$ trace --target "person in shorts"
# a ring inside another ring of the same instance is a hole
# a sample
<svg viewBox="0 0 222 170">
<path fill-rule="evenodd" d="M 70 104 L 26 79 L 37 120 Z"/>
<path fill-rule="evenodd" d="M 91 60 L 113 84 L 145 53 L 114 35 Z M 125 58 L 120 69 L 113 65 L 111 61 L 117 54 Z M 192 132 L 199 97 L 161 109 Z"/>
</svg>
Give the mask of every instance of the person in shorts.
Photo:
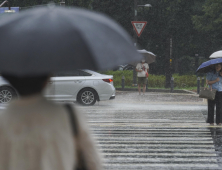
<svg viewBox="0 0 222 170">
<path fill-rule="evenodd" d="M 149 66 L 146 62 L 145 64 L 145 59 L 143 59 L 140 64 L 139 62 L 136 67 L 136 69 L 138 80 L 138 86 L 139 96 L 141 93 L 141 85 L 143 88 L 143 96 L 145 93 L 147 80 L 146 76 L 146 72 L 150 71 L 149 70 Z"/>
</svg>

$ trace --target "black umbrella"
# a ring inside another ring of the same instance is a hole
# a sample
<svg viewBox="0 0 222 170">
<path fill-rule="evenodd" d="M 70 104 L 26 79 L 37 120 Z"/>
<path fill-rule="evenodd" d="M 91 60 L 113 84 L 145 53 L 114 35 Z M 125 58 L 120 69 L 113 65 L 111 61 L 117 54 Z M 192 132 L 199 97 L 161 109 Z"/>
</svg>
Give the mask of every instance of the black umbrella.
<svg viewBox="0 0 222 170">
<path fill-rule="evenodd" d="M 109 18 L 100 13 L 90 11 L 77 8 L 70 8 L 50 6 L 48 7 L 42 7 L 25 11 L 13 16 L 5 17 L 0 20 L 0 72 L 12 74 L 21 76 L 34 75 L 49 73 L 60 71 L 71 71 L 74 69 L 81 69 L 104 70 L 110 69 L 117 65 L 132 62 L 143 58 L 137 51 L 128 35 L 119 25 Z"/>
</svg>

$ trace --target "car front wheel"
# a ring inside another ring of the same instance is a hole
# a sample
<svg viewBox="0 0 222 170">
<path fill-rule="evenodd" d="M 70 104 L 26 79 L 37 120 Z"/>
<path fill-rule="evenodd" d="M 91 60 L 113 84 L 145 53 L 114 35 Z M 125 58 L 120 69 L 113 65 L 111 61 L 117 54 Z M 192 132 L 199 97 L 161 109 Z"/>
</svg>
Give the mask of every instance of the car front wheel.
<svg viewBox="0 0 222 170">
<path fill-rule="evenodd" d="M 12 99 L 17 97 L 17 95 L 15 91 L 11 88 L 9 87 L 1 87 L 0 90 L 0 103 L 10 103 Z"/>
<path fill-rule="evenodd" d="M 86 88 L 86 89 L 81 90 L 79 94 L 77 99 L 80 104 L 87 105 L 94 105 L 97 99 L 96 96 L 97 96 L 95 91 L 91 89 Z"/>
</svg>

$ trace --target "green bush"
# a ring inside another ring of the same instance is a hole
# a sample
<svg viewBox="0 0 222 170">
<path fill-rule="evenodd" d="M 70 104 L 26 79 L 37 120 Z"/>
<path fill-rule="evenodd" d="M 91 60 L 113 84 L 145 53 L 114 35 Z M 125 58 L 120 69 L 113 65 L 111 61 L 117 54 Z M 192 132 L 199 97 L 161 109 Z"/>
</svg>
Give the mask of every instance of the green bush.
<svg viewBox="0 0 222 170">
<path fill-rule="evenodd" d="M 148 85 L 149 87 L 153 87 L 164 88 L 165 82 L 165 76 L 163 75 L 153 75 L 149 74 L 148 81 Z"/>
<path fill-rule="evenodd" d="M 181 76 L 177 74 L 174 74 L 173 77 L 174 77 L 175 87 L 182 88 L 194 87 L 197 86 L 197 79 L 196 75 L 181 75 Z"/>
<path fill-rule="evenodd" d="M 125 86 L 131 86 L 133 82 L 133 71 L 131 70 L 126 70 L 122 71 L 107 71 L 101 72 L 102 74 L 113 75 L 113 79 L 114 85 L 115 87 L 119 87 L 121 86 L 122 78 L 123 74 L 125 77 Z M 174 87 L 177 88 L 185 88 L 196 87 L 197 85 L 197 79 L 196 75 L 185 75 L 173 74 L 174 80 Z M 164 88 L 165 84 L 165 76 L 163 75 L 157 75 L 149 74 L 148 82 L 148 86 L 151 88 Z"/>
</svg>

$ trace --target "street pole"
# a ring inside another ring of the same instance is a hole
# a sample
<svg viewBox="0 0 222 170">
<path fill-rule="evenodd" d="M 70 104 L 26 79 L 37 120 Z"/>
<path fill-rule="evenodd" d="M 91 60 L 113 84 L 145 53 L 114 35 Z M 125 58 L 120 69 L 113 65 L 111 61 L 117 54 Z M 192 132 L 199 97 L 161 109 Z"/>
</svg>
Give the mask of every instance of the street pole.
<svg viewBox="0 0 222 170">
<path fill-rule="evenodd" d="M 199 55 L 197 54 L 195 54 L 195 66 L 194 71 L 195 73 L 197 69 L 199 64 Z"/>
<path fill-rule="evenodd" d="M 170 38 L 167 38 L 166 45 L 167 46 L 166 49 L 166 63 L 167 61 L 166 65 L 165 70 L 166 68 L 166 74 L 165 72 L 166 76 L 165 74 L 166 78 L 165 83 L 165 88 L 170 88 L 170 84 L 172 75 L 172 68 L 173 54 L 172 56 L 173 50 L 172 51 L 173 46 L 173 42 L 172 37 L 168 37 Z"/>
<path fill-rule="evenodd" d="M 137 86 L 137 77 L 136 66 L 133 66 L 133 82 L 132 86 Z M 134 21 L 137 21 L 137 0 L 134 0 Z M 136 30 L 134 30 L 134 45 L 136 48 L 137 44 L 137 37 Z"/>
<path fill-rule="evenodd" d="M 171 36 L 170 39 L 170 80 L 172 77 L 172 58 L 173 60 L 172 55 L 173 41 Z"/>
</svg>

